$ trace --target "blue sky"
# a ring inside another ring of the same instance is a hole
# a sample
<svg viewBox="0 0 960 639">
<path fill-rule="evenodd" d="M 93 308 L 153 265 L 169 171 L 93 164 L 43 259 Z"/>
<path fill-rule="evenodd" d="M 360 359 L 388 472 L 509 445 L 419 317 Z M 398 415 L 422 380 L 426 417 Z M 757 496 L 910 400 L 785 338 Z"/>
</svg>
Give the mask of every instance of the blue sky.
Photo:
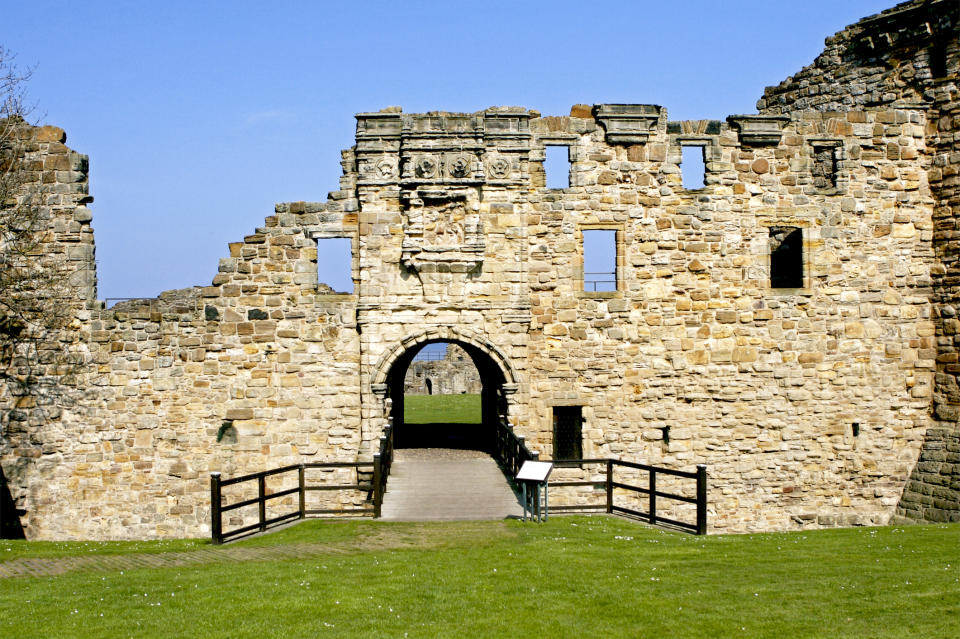
<svg viewBox="0 0 960 639">
<path fill-rule="evenodd" d="M 474 111 L 494 105 L 518 105 L 561 116 L 575 103 L 629 102 L 662 104 L 674 119 L 722 118 L 732 113 L 752 113 L 763 90 L 813 61 L 828 35 L 895 3 L 871 0 L 608 2 L 359 2 L 355 3 L 49 2 L 35 0 L 4 5 L 0 42 L 16 53 L 20 67 L 36 67 L 28 88 L 38 120 L 66 128 L 69 146 L 89 156 L 101 297 L 152 296 L 166 289 L 209 284 L 230 241 L 237 241 L 262 223 L 277 201 L 321 200 L 338 187 L 340 149 L 353 145 L 354 113 L 400 104 L 406 112 L 433 110 Z"/>
</svg>

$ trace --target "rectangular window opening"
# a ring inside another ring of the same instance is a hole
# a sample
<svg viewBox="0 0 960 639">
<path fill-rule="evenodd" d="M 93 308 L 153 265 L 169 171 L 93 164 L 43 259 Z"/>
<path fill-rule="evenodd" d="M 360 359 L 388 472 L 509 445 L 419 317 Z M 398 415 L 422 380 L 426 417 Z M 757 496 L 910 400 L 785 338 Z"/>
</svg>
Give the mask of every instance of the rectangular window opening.
<svg viewBox="0 0 960 639">
<path fill-rule="evenodd" d="M 944 78 L 948 76 L 947 61 L 947 42 L 945 38 L 941 36 L 932 43 L 928 50 L 928 62 L 932 78 Z"/>
<path fill-rule="evenodd" d="M 583 230 L 583 285 L 584 291 L 597 292 L 617 291 L 617 249 L 616 230 L 610 229 Z"/>
<path fill-rule="evenodd" d="M 565 189 L 570 187 L 570 180 L 571 164 L 569 156 L 569 147 L 564 145 L 548 145 L 545 147 L 546 155 L 544 163 L 544 169 L 546 176 L 546 184 L 547 188 L 558 189 Z"/>
<path fill-rule="evenodd" d="M 582 406 L 554 406 L 553 411 L 553 459 L 582 459 Z"/>
<path fill-rule="evenodd" d="M 837 166 L 836 151 L 837 147 L 833 145 L 814 145 L 813 149 L 814 155 L 813 173 L 814 187 L 818 189 L 828 189 L 835 188 L 837 184 Z"/>
<path fill-rule="evenodd" d="M 705 184 L 705 174 L 706 172 L 704 151 L 705 147 L 698 145 L 686 145 L 681 147 L 682 153 L 681 168 L 683 188 L 689 190 L 695 190 L 704 188 Z"/>
<path fill-rule="evenodd" d="M 772 288 L 802 288 L 804 274 L 802 229 L 793 227 L 772 227 L 769 232 L 770 242 L 770 283 Z"/>
<path fill-rule="evenodd" d="M 318 291 L 322 293 L 354 293 L 352 274 L 352 238 L 336 237 L 334 238 L 317 238 L 317 259 Z"/>
</svg>

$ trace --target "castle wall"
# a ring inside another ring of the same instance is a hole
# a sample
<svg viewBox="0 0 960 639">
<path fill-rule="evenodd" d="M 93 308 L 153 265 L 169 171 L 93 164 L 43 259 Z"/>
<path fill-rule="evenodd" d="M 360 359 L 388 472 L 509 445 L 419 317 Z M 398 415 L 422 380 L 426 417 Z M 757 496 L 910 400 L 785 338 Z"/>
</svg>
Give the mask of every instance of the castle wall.
<svg viewBox="0 0 960 639">
<path fill-rule="evenodd" d="M 364 219 L 370 219 L 378 253 L 361 253 L 361 272 L 370 274 L 371 289 L 359 288 L 365 366 L 410 334 L 449 324 L 468 328 L 501 346 L 520 376 L 515 415 L 517 429 L 546 456 L 553 454 L 552 407 L 584 406 L 584 456 L 616 456 L 681 468 L 707 462 L 715 492 L 714 529 L 744 530 L 812 524 L 883 522 L 889 517 L 917 455 L 928 422 L 937 344 L 931 313 L 932 198 L 926 178 L 925 113 L 911 108 L 793 116 L 781 120 L 731 117 L 730 121 L 669 122 L 664 109 L 636 107 L 643 120 L 626 144 L 602 105 L 558 119 L 500 111 L 477 114 L 360 114 L 358 128 L 359 192 L 364 193 L 364 167 L 405 166 L 411 173 L 377 177 L 376 196 L 361 197 L 361 247 Z M 437 222 L 464 190 L 483 226 L 482 264 L 459 273 L 416 264 L 407 256 L 425 218 Z M 618 290 L 602 293 L 584 289 L 582 233 L 595 228 L 617 231 Z M 770 270 L 771 228 L 802 228 L 805 276 L 800 288 L 772 289 Z M 567 145 L 572 162 L 569 189 L 544 189 L 542 163 L 545 144 Z M 479 155 L 464 175 L 415 175 L 424 159 L 438 156 L 437 171 L 445 170 L 443 148 L 466 148 L 470 136 Z M 681 145 L 702 144 L 708 162 L 705 188 L 682 188 Z M 815 149 L 826 145 L 836 155 L 836 176 L 826 186 L 817 183 Z M 506 156 L 501 179 L 527 181 L 534 188 L 506 188 L 491 174 L 492 162 Z M 491 149 L 489 116 L 513 136 L 504 152 L 501 137 Z M 438 202 L 432 210 L 406 194 L 426 191 Z M 515 312 L 513 331 L 502 323 L 504 303 Z M 376 121 L 377 141 L 364 146 L 370 119 Z"/>
<path fill-rule="evenodd" d="M 934 327 L 930 319 L 930 194 L 918 162 L 925 155 L 922 114 L 912 111 L 854 112 L 837 117 L 804 114 L 785 123 L 779 143 L 754 145 L 731 123 L 662 122 L 642 147 L 607 145 L 602 130 L 580 137 L 570 190 L 544 193 L 535 237 L 549 277 L 532 286 L 530 368 L 530 439 L 547 452 L 551 445 L 551 405 L 584 405 L 584 457 L 611 455 L 676 468 L 705 462 L 710 469 L 713 529 L 786 528 L 799 523 L 884 522 L 914 458 L 926 424 L 934 355 Z M 581 232 L 594 224 L 618 229 L 622 249 L 618 291 L 592 295 L 581 286 Z M 770 227 L 802 227 L 806 276 L 798 291 L 770 288 Z M 811 173 L 813 141 L 841 141 L 839 188 L 820 192 Z M 681 188 L 680 143 L 687 141 L 706 142 L 707 185 L 695 192 Z"/>
<path fill-rule="evenodd" d="M 920 460 L 904 490 L 897 514 L 908 518 L 941 521 L 960 519 L 960 399 L 957 310 L 960 292 L 960 269 L 957 228 L 960 223 L 960 125 L 957 78 L 960 73 L 960 45 L 957 38 L 960 6 L 952 2 L 908 2 L 866 19 L 827 39 L 825 51 L 809 66 L 777 86 L 767 88 L 757 107 L 763 113 L 783 113 L 796 110 L 847 111 L 867 107 L 911 105 L 927 112 L 927 144 L 931 151 L 931 163 L 926 167 L 932 193 L 935 199 L 933 246 L 938 260 L 933 269 L 933 311 L 937 341 L 936 370 L 932 409 L 936 422 L 927 435 Z"/>
<path fill-rule="evenodd" d="M 212 284 L 171 305 L 151 300 L 79 312 L 81 335 L 90 355 L 77 384 L 83 391 L 58 408 L 57 419 L 40 419 L 21 428 L 8 425 L 3 459 L 5 474 L 24 514 L 21 520 L 30 538 L 144 538 L 208 534 L 209 528 L 209 471 L 231 476 L 304 461 L 354 461 L 359 455 L 359 377 L 354 303 L 351 296 L 333 294 L 317 281 L 316 244 L 309 234 L 325 227 L 331 214 L 343 224 L 335 203 L 323 206 L 290 205 L 231 248 Z M 346 491 L 330 498 L 353 504 L 359 497 Z"/>
</svg>

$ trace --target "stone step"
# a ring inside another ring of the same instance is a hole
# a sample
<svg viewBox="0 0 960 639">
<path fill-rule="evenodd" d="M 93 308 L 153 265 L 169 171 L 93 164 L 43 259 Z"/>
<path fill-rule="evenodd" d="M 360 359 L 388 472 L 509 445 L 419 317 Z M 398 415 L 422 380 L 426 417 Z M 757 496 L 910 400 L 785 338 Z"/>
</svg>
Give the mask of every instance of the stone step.
<svg viewBox="0 0 960 639">
<path fill-rule="evenodd" d="M 452 455 L 448 449 L 400 449 L 396 451 L 382 506 L 381 515 L 384 520 L 407 521 L 501 519 L 522 516 L 522 507 L 495 460 L 487 454 L 471 451 L 454 451 Z"/>
</svg>

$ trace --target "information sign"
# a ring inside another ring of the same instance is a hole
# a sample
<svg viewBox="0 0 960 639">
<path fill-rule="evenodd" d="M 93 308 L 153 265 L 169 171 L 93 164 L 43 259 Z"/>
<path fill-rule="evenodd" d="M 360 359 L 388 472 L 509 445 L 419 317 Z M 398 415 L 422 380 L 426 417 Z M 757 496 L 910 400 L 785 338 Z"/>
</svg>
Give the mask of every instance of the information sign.
<svg viewBox="0 0 960 639">
<path fill-rule="evenodd" d="M 525 461 L 517 475 L 516 479 L 520 481 L 525 481 L 546 482 L 554 466 L 551 462 L 531 461 Z"/>
</svg>

